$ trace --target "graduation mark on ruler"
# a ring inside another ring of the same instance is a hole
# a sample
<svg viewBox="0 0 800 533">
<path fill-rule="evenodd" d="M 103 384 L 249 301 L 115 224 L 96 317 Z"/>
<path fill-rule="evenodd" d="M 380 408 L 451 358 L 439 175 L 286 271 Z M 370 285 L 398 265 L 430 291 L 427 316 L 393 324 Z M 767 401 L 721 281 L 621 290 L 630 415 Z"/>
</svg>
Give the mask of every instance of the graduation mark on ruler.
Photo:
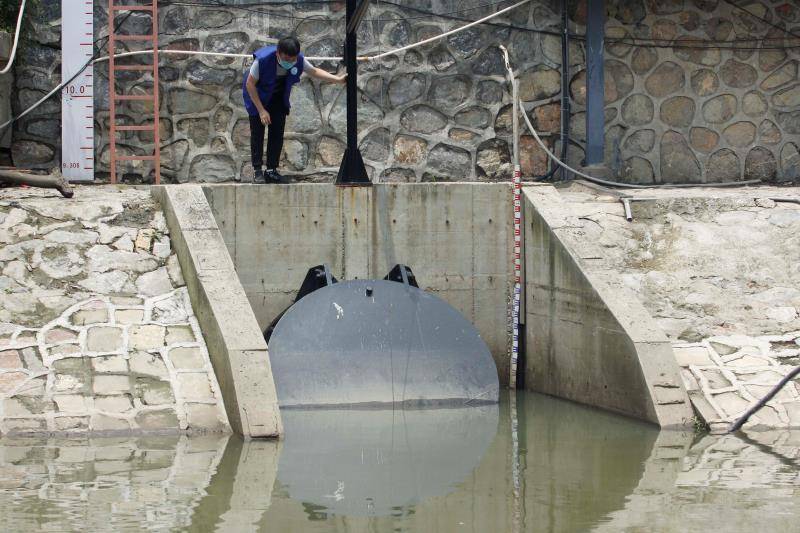
<svg viewBox="0 0 800 533">
<path fill-rule="evenodd" d="M 93 94 L 93 69 L 89 67 L 62 89 L 62 175 L 70 181 L 91 181 L 94 176 L 94 117 Z M 93 56 L 93 0 L 62 0 L 62 80 L 70 79 Z"/>
</svg>

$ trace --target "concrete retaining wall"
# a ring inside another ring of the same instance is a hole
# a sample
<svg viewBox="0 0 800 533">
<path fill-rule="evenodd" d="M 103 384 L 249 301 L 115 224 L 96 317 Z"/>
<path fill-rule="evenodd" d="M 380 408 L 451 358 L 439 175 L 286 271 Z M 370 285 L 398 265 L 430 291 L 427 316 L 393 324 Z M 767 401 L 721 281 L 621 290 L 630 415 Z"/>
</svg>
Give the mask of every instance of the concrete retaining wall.
<svg viewBox="0 0 800 533">
<path fill-rule="evenodd" d="M 620 278 L 601 269 L 603 256 L 593 243 L 577 241 L 567 230 L 578 223 L 569 216 L 557 191 L 549 186 L 525 188 L 524 193 L 526 289 L 526 386 L 533 390 L 614 411 L 658 424 L 663 427 L 684 426 L 691 423 L 692 411 L 670 343 L 660 328 L 630 290 L 623 286 Z"/>
<path fill-rule="evenodd" d="M 231 426 L 237 433 L 246 437 L 277 437 L 283 432 L 266 344 L 248 303 L 219 230 L 201 188 L 197 186 L 167 187 L 153 187 L 153 193 L 163 206 L 175 248 L 184 272 L 189 294 L 208 347 L 210 358 L 220 386 Z"/>
<path fill-rule="evenodd" d="M 470 319 L 492 350 L 503 383 L 508 371 L 509 324 L 508 313 L 512 274 L 511 195 L 507 184 L 456 184 L 385 184 L 367 188 L 339 188 L 325 184 L 265 186 L 233 185 L 163 187 L 155 190 L 164 205 L 178 256 L 187 275 L 187 285 L 206 339 L 233 428 L 246 434 L 277 435 L 281 430 L 267 350 L 260 333 L 292 300 L 309 267 L 327 262 L 338 279 L 383 277 L 396 262 L 411 265 L 423 289 L 436 293 Z M 578 222 L 564 215 L 563 201 L 553 187 L 541 186 L 525 189 L 526 321 L 526 385 L 534 390 L 614 411 L 666 427 L 685 426 L 692 423 L 692 411 L 669 341 L 637 299 L 599 261 L 601 253 L 568 233 Z M 258 410 L 258 420 L 254 424 L 250 409 Z"/>
<path fill-rule="evenodd" d="M 413 269 L 421 288 L 436 294 L 455 307 L 474 324 L 493 353 L 502 380 L 508 372 L 508 304 L 512 279 L 511 191 L 507 184 L 427 184 L 379 185 L 369 188 L 339 188 L 325 184 L 303 184 L 280 186 L 219 185 L 203 187 L 260 326 L 264 328 L 291 303 L 308 269 L 327 262 L 338 279 L 384 277 L 395 263 L 405 263 Z"/>
</svg>

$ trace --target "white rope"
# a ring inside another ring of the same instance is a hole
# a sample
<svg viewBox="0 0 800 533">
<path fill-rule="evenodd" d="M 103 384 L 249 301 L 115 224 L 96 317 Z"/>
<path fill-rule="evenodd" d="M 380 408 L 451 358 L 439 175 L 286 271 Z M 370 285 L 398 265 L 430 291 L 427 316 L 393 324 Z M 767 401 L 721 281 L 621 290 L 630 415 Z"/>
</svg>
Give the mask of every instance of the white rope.
<svg viewBox="0 0 800 533">
<path fill-rule="evenodd" d="M 613 183 L 589 175 L 575 169 L 563 162 L 550 151 L 542 140 L 533 126 L 523 105 L 521 99 L 517 98 L 516 104 L 522 109 L 522 115 L 528 128 L 537 142 L 554 163 L 569 171 L 582 177 L 590 181 L 605 184 Z M 505 54 L 507 71 L 513 83 L 515 76 L 512 68 L 508 60 L 508 56 L 505 48 L 501 46 Z M 651 188 L 654 186 L 642 185 L 632 185 L 631 183 L 630 188 Z"/>
<path fill-rule="evenodd" d="M 218 52 L 208 52 L 184 50 L 167 50 L 159 49 L 158 54 L 189 55 L 214 56 L 237 58 L 248 58 L 253 55 L 245 54 L 224 53 Z M 114 55 L 114 59 L 139 55 L 153 54 L 154 50 L 152 49 L 145 50 L 119 53 Z M 109 60 L 109 56 L 103 56 L 93 60 L 93 63 L 97 63 Z"/>
<path fill-rule="evenodd" d="M 8 62 L 2 70 L 0 70 L 0 75 L 8 73 L 10 71 L 14 61 L 19 40 L 21 31 L 23 15 L 26 3 L 26 0 L 22 0 L 17 20 L 17 24 L 13 43 Z"/>
<path fill-rule="evenodd" d="M 235 58 L 253 58 L 252 54 L 225 53 L 219 52 L 194 51 L 188 50 L 170 50 L 159 49 L 158 54 L 187 55 L 212 56 Z M 152 48 L 146 50 L 134 51 L 115 54 L 115 58 L 152 54 L 154 51 Z M 320 61 L 331 60 L 335 61 L 343 59 L 340 57 L 318 56 L 311 56 L 305 58 L 311 61 Z M 103 56 L 94 60 L 93 63 L 103 62 L 108 60 L 110 56 Z"/>
<path fill-rule="evenodd" d="M 523 112 L 522 115 L 528 128 L 537 142 L 552 160 L 555 163 L 567 170 L 591 181 L 600 179 L 586 174 L 575 169 L 563 162 L 551 152 L 543 142 L 527 116 L 527 113 Z M 634 187 L 637 188 L 642 188 L 641 184 Z"/>
<path fill-rule="evenodd" d="M 63 83 L 52 90 L 32 105 L 27 109 L 15 117 L 0 125 L 0 131 L 11 124 L 15 121 L 27 115 L 53 95 L 59 91 L 63 88 Z"/>
<path fill-rule="evenodd" d="M 600 185 L 633 189 L 663 188 L 670 186 L 667 184 L 661 185 L 629 184 L 609 181 L 591 176 L 575 169 L 563 162 L 551 152 L 543 142 L 536 131 L 523 108 L 522 115 L 528 128 L 541 148 L 542 148 L 553 162 L 570 172 L 580 176 L 589 181 Z M 683 184 L 682 186 L 699 186 L 712 187 L 720 184 Z M 754 181 L 747 181 L 739 182 L 736 184 L 743 185 L 759 183 L 759 179 Z"/>
<path fill-rule="evenodd" d="M 505 65 L 509 76 L 509 82 L 512 88 L 512 97 L 513 115 L 512 120 L 513 154 L 513 162 L 515 166 L 519 166 L 519 138 L 518 117 L 520 101 L 518 99 L 518 86 L 512 70 L 507 48 L 503 45 L 498 45 L 504 56 Z"/>
<path fill-rule="evenodd" d="M 465 30 L 476 25 L 480 24 L 530 2 L 530 0 L 522 0 L 522 1 L 482 18 L 455 29 L 403 47 L 377 55 L 367 56 L 366 60 L 375 60 L 424 45 L 436 41 Z"/>
</svg>

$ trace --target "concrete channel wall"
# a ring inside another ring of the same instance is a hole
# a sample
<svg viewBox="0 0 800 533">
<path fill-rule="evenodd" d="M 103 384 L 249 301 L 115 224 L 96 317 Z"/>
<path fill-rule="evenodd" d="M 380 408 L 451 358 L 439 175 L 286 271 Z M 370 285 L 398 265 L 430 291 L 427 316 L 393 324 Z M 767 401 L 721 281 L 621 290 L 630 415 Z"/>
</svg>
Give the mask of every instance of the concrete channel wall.
<svg viewBox="0 0 800 533">
<path fill-rule="evenodd" d="M 200 187 L 192 185 L 179 187 L 153 187 L 153 194 L 163 207 L 170 232 L 185 278 L 190 297 L 207 344 L 211 361 L 218 380 L 231 426 L 237 433 L 246 437 L 277 437 L 283 432 L 266 344 L 250 307 L 207 201 Z"/>
<path fill-rule="evenodd" d="M 633 293 L 622 284 L 620 277 L 603 269 L 603 256 L 596 244 L 578 241 L 567 230 L 578 225 L 569 215 L 558 192 L 552 186 L 528 187 L 524 191 L 526 294 L 526 386 L 533 390 L 610 410 L 668 427 L 690 425 L 692 410 L 671 345 L 664 333 Z"/>
<path fill-rule="evenodd" d="M 281 427 L 267 350 L 260 333 L 293 299 L 309 267 L 327 262 L 338 279 L 383 277 L 396 262 L 411 265 L 422 288 L 439 295 L 470 319 L 492 350 L 503 384 L 508 372 L 509 312 L 512 278 L 511 190 L 507 184 L 382 184 L 367 188 L 338 188 L 329 184 L 172 186 L 157 188 L 155 194 L 162 202 L 198 319 L 201 324 L 234 431 L 253 436 L 280 435 Z M 657 324 L 613 272 L 601 269 L 599 250 L 572 237 L 567 230 L 575 227 L 557 191 L 549 186 L 534 186 L 525 189 L 526 349 L 526 386 L 530 389 L 624 414 L 665 427 L 690 426 L 693 413 L 671 346 Z"/>
<path fill-rule="evenodd" d="M 367 188 L 338 188 L 329 184 L 303 184 L 274 186 L 212 185 L 204 189 L 243 286 L 262 329 L 291 303 L 308 269 L 326 262 L 338 279 L 383 278 L 397 262 L 411 266 L 422 289 L 435 293 L 457 309 L 474 324 L 492 352 L 503 383 L 508 372 L 509 323 L 508 310 L 512 279 L 511 191 L 508 184 L 429 184 L 382 184 Z"/>
</svg>

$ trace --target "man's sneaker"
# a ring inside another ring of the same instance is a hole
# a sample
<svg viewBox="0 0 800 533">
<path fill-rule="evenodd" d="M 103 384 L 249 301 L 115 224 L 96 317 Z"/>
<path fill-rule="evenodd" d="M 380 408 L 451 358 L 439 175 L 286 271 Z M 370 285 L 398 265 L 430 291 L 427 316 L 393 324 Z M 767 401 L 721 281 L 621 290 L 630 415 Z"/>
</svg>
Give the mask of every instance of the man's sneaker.
<svg viewBox="0 0 800 533">
<path fill-rule="evenodd" d="M 265 182 L 265 177 L 264 173 L 262 169 L 258 169 L 254 171 L 253 179 L 253 183 L 260 184 L 264 184 Z"/>
<path fill-rule="evenodd" d="M 271 169 L 266 172 L 265 177 L 267 182 L 276 184 L 281 183 L 286 183 L 285 178 L 275 169 Z"/>
</svg>

